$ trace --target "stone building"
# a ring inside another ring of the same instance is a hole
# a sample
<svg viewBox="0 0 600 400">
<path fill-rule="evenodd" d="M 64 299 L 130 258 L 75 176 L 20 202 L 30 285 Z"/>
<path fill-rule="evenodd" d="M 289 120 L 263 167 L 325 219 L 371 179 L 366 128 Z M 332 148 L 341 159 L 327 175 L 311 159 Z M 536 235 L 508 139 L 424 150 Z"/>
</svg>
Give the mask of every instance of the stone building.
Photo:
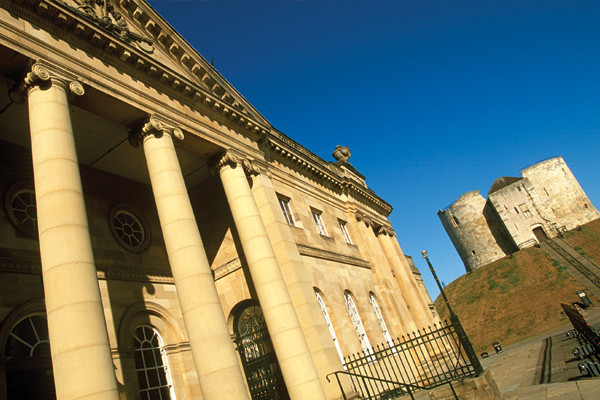
<svg viewBox="0 0 600 400">
<path fill-rule="evenodd" d="M 336 382 L 329 383 L 325 375 L 343 369 L 341 358 L 430 324 L 435 318 L 430 299 L 410 258 L 404 255 L 387 218 L 393 208 L 366 185 L 365 178 L 348 161 L 349 149 L 337 147 L 334 162 L 323 160 L 270 125 L 271 124 L 143 0 L 0 0 L 0 191 L 5 205 L 0 211 L 0 399 L 248 399 L 269 393 L 280 399 L 338 399 L 341 395 Z"/>
<path fill-rule="evenodd" d="M 571 171 L 561 157 L 554 157 L 536 164 L 521 171 L 521 177 L 500 177 L 493 184 L 485 200 L 477 190 L 466 193 L 444 210 L 440 210 L 438 214 L 446 231 L 465 265 L 467 272 L 499 259 L 520 249 L 532 246 L 548 237 L 554 237 L 560 232 L 575 228 L 600 217 L 598 210 L 593 206 Z"/>
</svg>

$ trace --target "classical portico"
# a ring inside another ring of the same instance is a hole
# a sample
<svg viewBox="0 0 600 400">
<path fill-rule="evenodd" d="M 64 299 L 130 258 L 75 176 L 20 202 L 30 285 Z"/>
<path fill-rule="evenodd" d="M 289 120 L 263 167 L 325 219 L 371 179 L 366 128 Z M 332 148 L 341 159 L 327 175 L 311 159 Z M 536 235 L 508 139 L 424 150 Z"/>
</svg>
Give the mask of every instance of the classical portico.
<svg viewBox="0 0 600 400">
<path fill-rule="evenodd" d="M 349 149 L 338 146 L 344 162 L 325 161 L 276 129 L 143 0 L 95 1 L 24 0 L 0 3 L 0 144 L 0 193 L 4 204 L 0 216 L 0 400 L 24 399 L 29 387 L 55 386 L 58 399 L 174 398 L 185 399 L 252 399 L 275 390 L 282 399 L 340 399 L 339 386 L 326 375 L 344 369 L 342 358 L 361 349 L 361 338 L 369 337 L 373 346 L 425 324 L 429 316 L 415 305 L 420 294 L 396 241 L 385 228 L 391 207 L 368 188 L 363 177 L 348 163 Z M 264 353 L 252 336 L 236 333 L 244 310 L 258 310 L 274 352 L 262 365 Z M 277 388 L 264 378 L 276 365 L 284 381 Z M 348 378 L 342 377 L 346 395 L 353 392 Z M 358 337 L 356 316 L 360 314 L 364 331 Z M 353 295 L 354 311 L 345 300 L 348 292 Z M 54 374 L 35 365 L 51 365 Z M 382 332 L 384 318 L 390 331 Z"/>
</svg>

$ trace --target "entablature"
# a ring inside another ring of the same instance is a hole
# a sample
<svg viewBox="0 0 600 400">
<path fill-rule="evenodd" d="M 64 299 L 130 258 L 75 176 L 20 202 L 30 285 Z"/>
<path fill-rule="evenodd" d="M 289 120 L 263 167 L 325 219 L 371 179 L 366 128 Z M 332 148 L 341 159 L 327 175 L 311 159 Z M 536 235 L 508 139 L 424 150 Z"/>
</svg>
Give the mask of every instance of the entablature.
<svg viewBox="0 0 600 400">
<path fill-rule="evenodd" d="M 392 211 L 391 205 L 376 195 L 374 191 L 368 188 L 363 182 L 359 181 L 348 174 L 339 165 L 324 160 L 282 133 L 276 130 L 272 129 L 264 138 L 267 147 L 266 151 L 273 151 L 280 156 L 279 159 L 287 162 L 297 167 L 307 176 L 319 183 L 331 187 L 339 192 L 358 199 L 365 202 L 382 214 L 387 217 Z"/>
<path fill-rule="evenodd" d="M 113 7 L 116 14 L 95 16 L 92 11 L 84 12 L 82 7 L 75 7 L 79 3 L 91 3 L 86 1 L 38 0 L 0 0 L 1 7 L 96 57 L 120 70 L 165 92 L 194 109 L 200 108 L 203 113 L 221 115 L 240 129 L 240 133 L 255 135 L 266 135 L 269 124 L 221 75 L 188 44 L 157 14 L 144 1 L 121 0 L 110 3 L 102 3 Z M 173 65 L 169 66 L 156 60 L 153 56 L 154 46 L 158 46 L 169 55 Z M 135 23 L 144 34 L 136 33 L 125 25 Z M 128 17 L 126 22 L 122 19 L 124 14 Z"/>
</svg>

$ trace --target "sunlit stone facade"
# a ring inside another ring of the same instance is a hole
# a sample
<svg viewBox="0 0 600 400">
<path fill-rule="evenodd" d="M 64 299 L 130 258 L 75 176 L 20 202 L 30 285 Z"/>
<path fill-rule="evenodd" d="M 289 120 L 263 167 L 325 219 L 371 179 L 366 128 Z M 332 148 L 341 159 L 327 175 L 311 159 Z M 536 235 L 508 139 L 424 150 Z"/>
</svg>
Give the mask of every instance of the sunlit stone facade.
<svg viewBox="0 0 600 400">
<path fill-rule="evenodd" d="M 392 207 L 365 185 L 365 178 L 348 163 L 349 149 L 336 148 L 336 162 L 323 160 L 274 128 L 144 1 L 24 0 L 0 2 L 0 190 L 4 203 L 0 216 L 0 399 L 257 399 L 257 391 L 271 391 L 283 399 L 338 399 L 341 395 L 336 382 L 328 383 L 326 374 L 343 369 L 340 357 L 361 350 L 361 342 L 344 297 L 351 296 L 369 342 L 375 345 L 431 324 L 435 319 L 430 299 L 411 260 L 404 255 L 387 218 Z M 352 391 L 346 380 L 346 394 Z"/>
</svg>

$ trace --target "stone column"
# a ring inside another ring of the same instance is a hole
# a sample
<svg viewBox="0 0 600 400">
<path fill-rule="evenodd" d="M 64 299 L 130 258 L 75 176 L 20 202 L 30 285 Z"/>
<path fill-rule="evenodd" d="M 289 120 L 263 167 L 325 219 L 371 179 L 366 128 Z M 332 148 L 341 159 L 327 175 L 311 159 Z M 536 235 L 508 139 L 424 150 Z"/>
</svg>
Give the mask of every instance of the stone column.
<svg viewBox="0 0 600 400">
<path fill-rule="evenodd" d="M 322 387 L 305 338 L 276 258 L 264 224 L 253 196 L 245 173 L 241 163 L 241 157 L 234 155 L 230 150 L 218 161 L 217 166 L 231 211 L 241 242 L 243 250 L 279 363 L 291 400 L 325 399 L 325 395 Z"/>
<path fill-rule="evenodd" d="M 391 308 L 396 310 L 400 319 L 396 325 L 399 324 L 402 330 L 402 335 L 416 331 L 417 327 L 410 313 L 409 308 L 404 296 L 391 272 L 391 268 L 376 238 L 372 228 L 373 222 L 370 217 L 360 212 L 356 212 L 355 216 L 358 223 L 358 231 L 362 237 L 363 245 L 361 247 L 367 254 L 371 262 L 373 270 L 378 286 L 382 302 Z M 388 318 L 393 318 L 393 316 L 388 315 Z"/>
<path fill-rule="evenodd" d="M 83 95 L 84 89 L 74 76 L 39 62 L 34 65 L 22 84 L 13 91 L 13 98 L 28 98 L 32 154 L 36 196 L 40 251 L 49 335 L 57 399 L 119 399 L 102 302 L 97 279 L 70 116 L 68 94 Z"/>
<path fill-rule="evenodd" d="M 421 301 L 426 311 L 426 312 L 431 324 L 432 323 L 440 324 L 439 316 L 434 316 L 428 305 L 433 303 L 433 302 L 426 288 L 422 285 L 417 282 L 412 271 L 404 253 L 397 239 L 397 236 L 393 236 L 389 238 L 399 258 L 406 266 L 405 270 L 412 279 L 410 281 L 414 286 Z"/>
<path fill-rule="evenodd" d="M 179 128 L 167 128 L 158 116 L 152 116 L 147 124 L 142 128 L 143 146 L 169 261 L 174 279 L 194 362 L 200 383 L 204 400 L 241 399 L 248 399 L 248 391 L 232 343 L 209 264 L 200 235 L 173 143 L 172 135 L 182 139 L 183 135 Z"/>
<path fill-rule="evenodd" d="M 327 398 L 332 400 L 340 398 L 340 390 L 335 378 L 328 382 L 325 376 L 334 371 L 344 370 L 316 298 L 315 292 L 308 273 L 288 225 L 281 210 L 270 176 L 266 173 L 261 173 L 257 170 L 253 177 L 252 192 L 260 213 L 291 298 L 293 304 L 296 311 L 310 351 Z M 353 389 L 349 377 L 345 375 L 339 375 L 340 381 L 348 398 L 352 398 Z"/>
<path fill-rule="evenodd" d="M 386 257 L 393 271 L 399 286 L 410 308 L 410 312 L 420 330 L 421 329 L 432 324 L 431 314 L 428 307 L 423 301 L 412 272 L 409 269 L 404 259 L 399 258 L 404 256 L 404 254 L 399 255 L 394 245 L 393 230 L 389 227 L 382 226 L 377 232 L 377 236 Z"/>
</svg>

